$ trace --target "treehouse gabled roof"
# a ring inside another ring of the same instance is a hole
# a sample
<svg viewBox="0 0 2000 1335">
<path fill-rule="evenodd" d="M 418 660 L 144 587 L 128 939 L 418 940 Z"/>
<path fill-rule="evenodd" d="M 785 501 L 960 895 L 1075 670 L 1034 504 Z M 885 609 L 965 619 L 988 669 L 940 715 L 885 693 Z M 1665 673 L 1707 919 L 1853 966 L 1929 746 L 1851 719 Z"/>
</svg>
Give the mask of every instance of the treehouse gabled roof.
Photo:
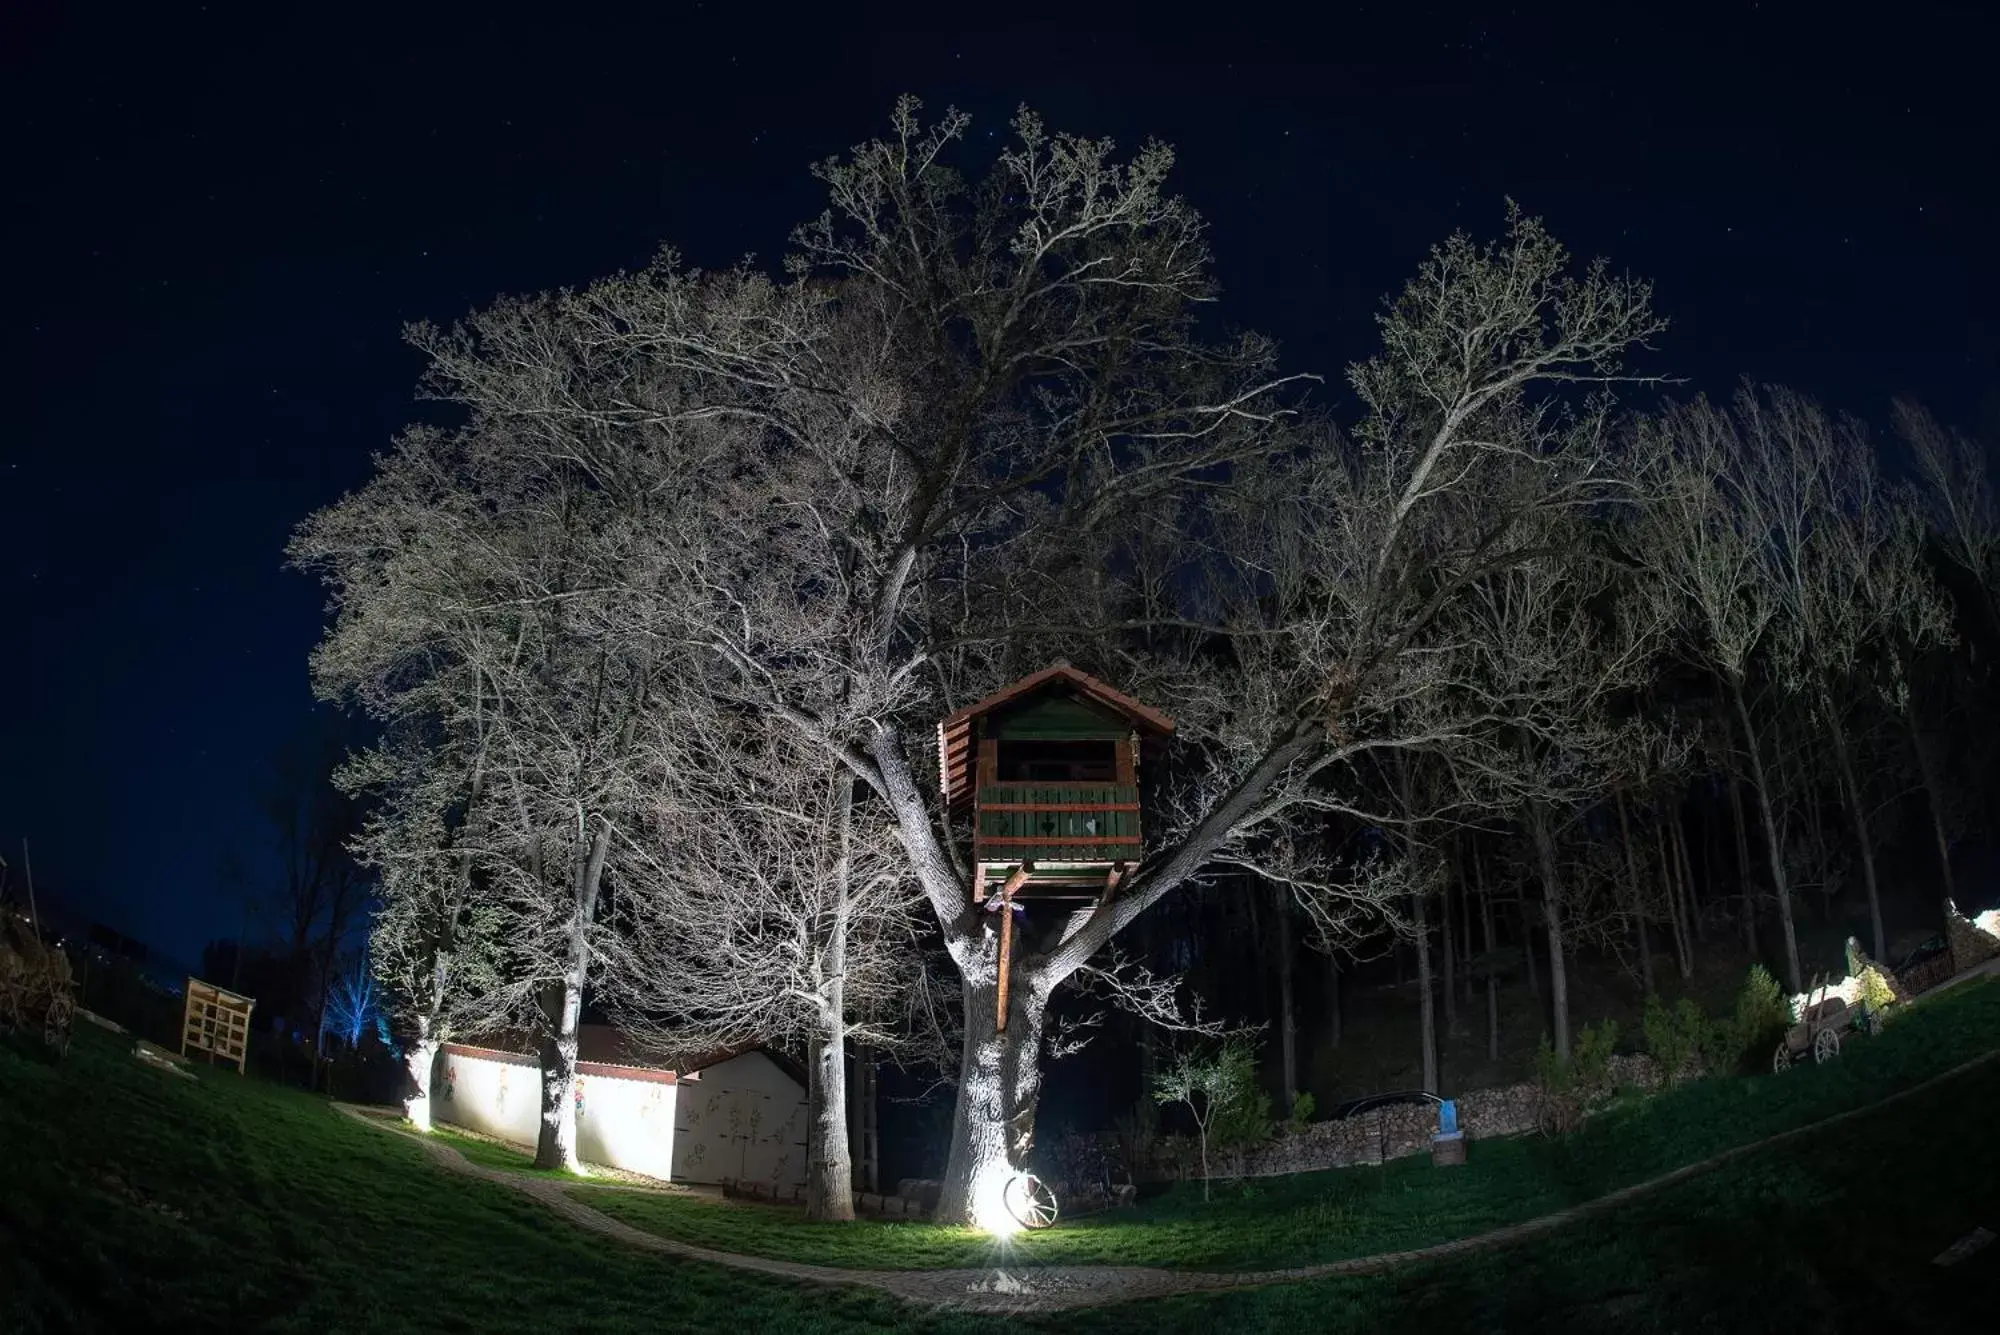
<svg viewBox="0 0 2000 1335">
<path fill-rule="evenodd" d="M 982 717 L 1025 702 L 1046 690 L 1065 690 L 1128 722 L 1134 728 L 1160 737 L 1173 733 L 1176 725 L 1167 716 L 1065 662 L 1055 663 L 941 719 L 938 739 L 942 790 L 949 808 L 968 804 L 973 796 L 972 763 L 972 741 L 975 723 Z"/>
</svg>

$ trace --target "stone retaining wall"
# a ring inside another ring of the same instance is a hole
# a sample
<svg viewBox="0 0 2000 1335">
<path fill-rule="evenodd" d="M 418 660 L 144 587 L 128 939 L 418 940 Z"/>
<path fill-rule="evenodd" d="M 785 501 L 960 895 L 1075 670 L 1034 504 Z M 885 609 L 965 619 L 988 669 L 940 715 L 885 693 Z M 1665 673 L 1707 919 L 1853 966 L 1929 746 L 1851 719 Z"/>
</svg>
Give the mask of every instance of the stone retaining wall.
<svg viewBox="0 0 2000 1335">
<path fill-rule="evenodd" d="M 1312 1123 L 1296 1130 L 1281 1126 L 1265 1144 L 1211 1156 L 1211 1175 L 1218 1177 L 1275 1176 L 1381 1162 L 1428 1151 L 1438 1128 L 1437 1106 L 1426 1102 L 1389 1105 L 1343 1119 Z M 1460 1129 L 1472 1140 L 1519 1134 L 1537 1129 L 1538 1089 L 1532 1081 L 1473 1091 L 1455 1097 Z M 1155 1142 L 1153 1154 L 1133 1171 L 1143 1181 L 1171 1180 L 1199 1176 L 1199 1147 L 1192 1137 L 1166 1136 Z M 1613 1080 L 1619 1086 L 1653 1090 L 1661 1084 L 1655 1064 L 1646 1056 L 1614 1056 L 1611 1060 Z"/>
<path fill-rule="evenodd" d="M 2000 911 L 1987 911 L 1974 920 L 1962 915 L 1951 902 L 1947 900 L 1946 909 L 1949 952 L 1954 973 L 1964 972 L 2000 955 Z"/>
</svg>

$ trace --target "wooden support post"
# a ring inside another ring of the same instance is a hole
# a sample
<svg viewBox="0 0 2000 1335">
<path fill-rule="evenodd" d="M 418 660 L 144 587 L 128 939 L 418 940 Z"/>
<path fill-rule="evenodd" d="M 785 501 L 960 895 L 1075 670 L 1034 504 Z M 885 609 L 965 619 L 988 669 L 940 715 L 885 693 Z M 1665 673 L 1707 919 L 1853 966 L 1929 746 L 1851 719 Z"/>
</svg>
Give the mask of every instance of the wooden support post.
<svg viewBox="0 0 2000 1335">
<path fill-rule="evenodd" d="M 1000 932 L 999 972 L 997 992 L 996 1032 L 1005 1033 L 1007 1023 L 1013 930 L 1012 895 L 1028 878 L 1032 871 L 1033 862 L 1023 861 L 1003 884 L 998 897 L 999 911 L 1002 916 Z"/>
<path fill-rule="evenodd" d="M 1109 904 L 1118 886 L 1128 871 L 1128 864 L 1122 861 L 1113 864 L 1107 876 L 1106 882 L 1093 909 L 1093 913 L 1100 911 Z"/>
<path fill-rule="evenodd" d="M 1001 911 L 1002 915 L 997 1000 L 996 1031 L 1004 1034 L 1007 1024 L 1013 926 L 1011 896 L 1003 895 Z"/>
</svg>

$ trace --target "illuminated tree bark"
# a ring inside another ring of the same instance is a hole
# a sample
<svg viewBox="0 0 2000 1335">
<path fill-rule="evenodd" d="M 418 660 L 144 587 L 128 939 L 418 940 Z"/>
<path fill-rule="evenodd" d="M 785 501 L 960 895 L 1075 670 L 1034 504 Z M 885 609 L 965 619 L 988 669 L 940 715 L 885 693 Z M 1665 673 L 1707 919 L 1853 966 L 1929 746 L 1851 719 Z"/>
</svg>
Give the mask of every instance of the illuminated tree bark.
<svg viewBox="0 0 2000 1335">
<path fill-rule="evenodd" d="M 408 1087 L 403 1101 L 406 1118 L 417 1131 L 429 1132 L 432 1126 L 430 1089 L 439 1045 L 429 1034 L 429 1017 L 418 1016 L 418 1036 L 406 1047 L 405 1066 Z"/>
<path fill-rule="evenodd" d="M 567 958 L 560 978 L 544 987 L 541 1006 L 544 1022 L 539 1051 L 542 1081 L 541 1112 L 535 1164 L 538 1168 L 580 1171 L 576 1145 L 576 1068 L 584 989 L 591 963 L 589 929 L 594 915 L 610 838 L 609 827 L 601 823 L 593 839 L 575 844 L 570 871 L 576 885 L 569 928 Z"/>
<path fill-rule="evenodd" d="M 852 1187 L 853 1175 L 847 1120 L 847 1007 L 845 993 L 849 939 L 852 808 L 853 781 L 843 772 L 836 775 L 833 791 L 834 858 L 824 959 L 824 977 L 819 996 L 820 1028 L 809 1044 L 810 1073 L 807 1217 L 819 1221 L 850 1221 L 854 1218 Z"/>
<path fill-rule="evenodd" d="M 1032 1148 L 1037 1103 L 1041 1084 L 1041 1047 L 1047 996 L 1018 958 L 1010 974 L 1006 1030 L 998 1028 L 999 934 L 988 925 L 974 948 L 960 957 L 965 1033 L 951 1139 L 937 1217 L 943 1220 L 964 1220 L 990 1227 L 1000 1220 L 1000 1191 Z"/>
<path fill-rule="evenodd" d="M 581 1001 L 580 988 L 556 984 L 545 1000 L 549 1010 L 549 1030 L 540 1037 L 539 1051 L 541 1101 L 535 1167 L 578 1172 L 581 1166 L 576 1153 L 575 1118 L 576 1069 Z"/>
<path fill-rule="evenodd" d="M 831 1039 L 815 1038 L 809 1043 L 809 1116 L 806 1187 L 806 1217 L 820 1221 L 851 1221 L 854 1217 L 853 1199 L 854 1181 L 849 1139 L 847 1078 L 844 1043 L 839 1040 L 843 1035 Z"/>
</svg>

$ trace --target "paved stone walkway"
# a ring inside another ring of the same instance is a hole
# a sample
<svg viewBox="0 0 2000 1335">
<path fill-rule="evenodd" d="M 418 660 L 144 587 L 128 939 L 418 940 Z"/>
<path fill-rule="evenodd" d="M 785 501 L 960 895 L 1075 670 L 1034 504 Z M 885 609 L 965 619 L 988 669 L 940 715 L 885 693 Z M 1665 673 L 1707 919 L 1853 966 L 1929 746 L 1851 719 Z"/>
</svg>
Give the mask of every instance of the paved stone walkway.
<svg viewBox="0 0 2000 1335">
<path fill-rule="evenodd" d="M 1566 1209 L 1468 1237 L 1418 1248 L 1284 1269 L 1225 1273 L 1128 1266 L 1025 1266 L 1015 1269 L 865 1270 L 823 1266 L 720 1251 L 668 1239 L 614 1219 L 571 1197 L 570 1185 L 554 1179 L 531 1177 L 472 1163 L 446 1142 L 414 1133 L 354 1105 L 336 1105 L 362 1122 L 414 1139 L 446 1169 L 522 1191 L 583 1228 L 653 1252 L 810 1283 L 859 1286 L 885 1291 L 910 1301 L 939 1308 L 1013 1314 L 1111 1304 L 1187 1293 L 1208 1292 L 1374 1273 L 1405 1265 L 1459 1256 L 1543 1234 L 1700 1175 L 1735 1160 L 1876 1111 L 1915 1096 L 2000 1057 L 1997 1049 L 1881 1100 L 1743 1145 Z"/>
</svg>

